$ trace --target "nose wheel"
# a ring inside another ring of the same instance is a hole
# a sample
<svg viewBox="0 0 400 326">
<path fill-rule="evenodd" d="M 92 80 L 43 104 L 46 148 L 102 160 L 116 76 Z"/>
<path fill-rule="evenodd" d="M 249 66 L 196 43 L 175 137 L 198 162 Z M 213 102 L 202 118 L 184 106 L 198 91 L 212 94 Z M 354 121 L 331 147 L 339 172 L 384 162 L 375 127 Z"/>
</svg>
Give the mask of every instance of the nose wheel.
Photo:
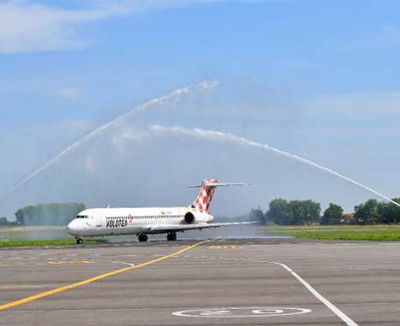
<svg viewBox="0 0 400 326">
<path fill-rule="evenodd" d="M 177 239 L 177 237 L 176 232 L 170 232 L 172 233 L 168 233 L 167 236 L 167 240 L 170 241 L 176 241 Z"/>
<path fill-rule="evenodd" d="M 144 242 L 148 241 L 148 236 L 145 234 L 139 234 L 138 237 L 139 242 Z"/>
<path fill-rule="evenodd" d="M 83 244 L 83 239 L 80 237 L 76 237 L 76 244 Z"/>
</svg>

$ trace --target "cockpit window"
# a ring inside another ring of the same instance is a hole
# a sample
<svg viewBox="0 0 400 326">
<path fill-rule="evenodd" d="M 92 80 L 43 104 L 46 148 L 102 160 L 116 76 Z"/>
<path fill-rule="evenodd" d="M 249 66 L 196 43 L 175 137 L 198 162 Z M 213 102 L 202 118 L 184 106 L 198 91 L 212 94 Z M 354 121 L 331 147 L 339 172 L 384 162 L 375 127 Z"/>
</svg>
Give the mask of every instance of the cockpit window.
<svg viewBox="0 0 400 326">
<path fill-rule="evenodd" d="M 76 217 L 77 219 L 81 219 L 88 218 L 88 216 L 86 215 L 77 215 Z"/>
</svg>

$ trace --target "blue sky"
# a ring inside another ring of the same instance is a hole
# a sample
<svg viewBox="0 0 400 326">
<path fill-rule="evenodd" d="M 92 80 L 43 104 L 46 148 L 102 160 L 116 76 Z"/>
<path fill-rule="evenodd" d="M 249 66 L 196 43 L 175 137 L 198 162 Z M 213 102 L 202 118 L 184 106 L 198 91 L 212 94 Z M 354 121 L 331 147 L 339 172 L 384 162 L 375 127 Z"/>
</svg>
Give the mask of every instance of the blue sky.
<svg viewBox="0 0 400 326">
<path fill-rule="evenodd" d="M 350 175 L 392 196 L 399 195 L 397 169 L 400 157 L 399 144 L 400 90 L 399 79 L 400 36 L 399 3 L 391 1 L 306 1 L 94 1 L 1 1 L 0 6 L 0 142 L 2 150 L 0 156 L 0 192 L 5 191 L 71 143 L 102 124 L 150 98 L 162 95 L 173 89 L 205 80 L 221 80 L 222 89 L 208 104 L 225 108 L 219 117 L 205 110 L 200 119 L 194 103 L 169 123 L 187 127 L 200 127 L 227 131 L 303 155 Z M 3 204 L 6 212 L 37 199 L 25 195 L 15 204 Z M 356 195 L 352 201 L 347 198 L 335 197 L 349 208 L 364 196 Z M 161 114 L 146 121 L 150 124 L 158 119 L 162 121 Z M 314 194 L 305 187 L 304 198 Z M 42 189 L 38 179 L 36 189 Z M 54 200 L 64 200 L 61 195 Z"/>
</svg>

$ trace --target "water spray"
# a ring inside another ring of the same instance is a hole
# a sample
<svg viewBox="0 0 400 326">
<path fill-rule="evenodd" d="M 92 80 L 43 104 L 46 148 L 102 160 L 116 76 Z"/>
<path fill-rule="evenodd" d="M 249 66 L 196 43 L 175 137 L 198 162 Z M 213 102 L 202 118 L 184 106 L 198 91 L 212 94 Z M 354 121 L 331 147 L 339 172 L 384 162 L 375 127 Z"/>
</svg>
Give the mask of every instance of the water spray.
<svg viewBox="0 0 400 326">
<path fill-rule="evenodd" d="M 203 81 L 201 83 L 180 88 L 160 97 L 151 100 L 143 104 L 138 106 L 131 110 L 120 115 L 114 119 L 92 131 L 79 140 L 67 147 L 34 171 L 0 196 L 0 200 L 2 200 L 32 180 L 37 176 L 55 164 L 61 159 L 73 153 L 83 145 L 99 136 L 119 123 L 137 114 L 159 106 L 179 101 L 182 97 L 196 93 L 201 93 L 216 87 L 219 83 L 219 81 Z"/>
<path fill-rule="evenodd" d="M 191 129 L 179 127 L 168 127 L 155 125 L 150 127 L 148 137 L 161 137 L 167 135 L 173 135 L 179 137 L 190 137 L 205 140 L 213 141 L 230 142 L 241 146 L 257 148 L 269 152 L 300 162 L 306 165 L 323 171 L 341 179 L 365 190 L 399 207 L 400 207 L 400 204 L 394 201 L 389 197 L 357 181 L 334 170 L 313 161 L 292 153 L 278 149 L 267 144 L 264 144 L 250 140 L 246 138 L 237 136 L 232 134 L 219 131 L 202 129 L 195 128 Z M 135 138 L 127 133 L 124 137 L 131 138 Z"/>
</svg>

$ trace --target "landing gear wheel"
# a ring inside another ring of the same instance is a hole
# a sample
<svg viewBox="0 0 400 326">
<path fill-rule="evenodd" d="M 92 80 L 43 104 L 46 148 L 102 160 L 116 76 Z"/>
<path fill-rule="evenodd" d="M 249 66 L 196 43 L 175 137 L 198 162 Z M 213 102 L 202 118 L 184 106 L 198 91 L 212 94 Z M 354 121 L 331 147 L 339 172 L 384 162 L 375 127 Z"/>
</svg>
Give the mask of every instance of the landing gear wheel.
<svg viewBox="0 0 400 326">
<path fill-rule="evenodd" d="M 139 234 L 138 237 L 139 242 L 144 242 L 148 241 L 148 236 L 145 234 Z"/>
<path fill-rule="evenodd" d="M 167 236 L 167 240 L 170 241 L 175 241 L 177 240 L 177 236 L 175 232 L 170 232 L 172 233 L 168 233 Z"/>
<path fill-rule="evenodd" d="M 83 239 L 79 237 L 77 238 L 76 239 L 76 243 L 79 244 L 83 244 Z"/>
</svg>

